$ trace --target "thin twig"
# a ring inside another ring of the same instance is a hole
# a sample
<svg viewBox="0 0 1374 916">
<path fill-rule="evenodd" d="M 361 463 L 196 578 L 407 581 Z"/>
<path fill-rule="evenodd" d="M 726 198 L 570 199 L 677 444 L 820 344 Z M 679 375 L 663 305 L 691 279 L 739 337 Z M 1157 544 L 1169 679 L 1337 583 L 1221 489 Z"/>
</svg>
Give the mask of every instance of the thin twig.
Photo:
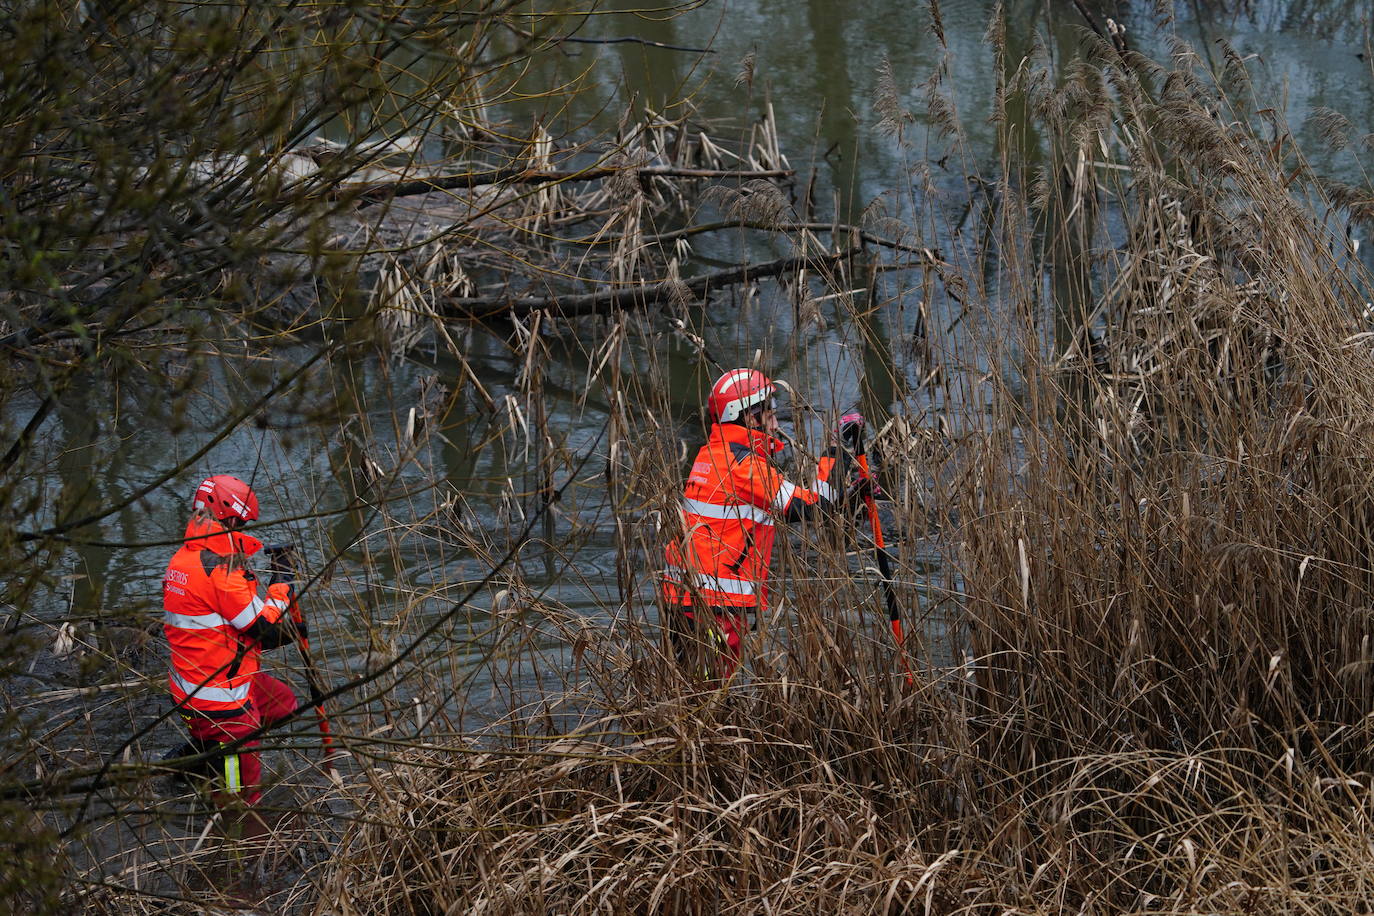
<svg viewBox="0 0 1374 916">
<path fill-rule="evenodd" d="M 638 37 L 624 37 L 604 39 L 600 38 L 583 38 L 567 37 L 560 39 L 560 43 L 607 44 L 632 43 L 661 49 L 691 53 L 706 54 L 716 54 L 715 48 L 697 48 L 673 45 Z"/>
</svg>

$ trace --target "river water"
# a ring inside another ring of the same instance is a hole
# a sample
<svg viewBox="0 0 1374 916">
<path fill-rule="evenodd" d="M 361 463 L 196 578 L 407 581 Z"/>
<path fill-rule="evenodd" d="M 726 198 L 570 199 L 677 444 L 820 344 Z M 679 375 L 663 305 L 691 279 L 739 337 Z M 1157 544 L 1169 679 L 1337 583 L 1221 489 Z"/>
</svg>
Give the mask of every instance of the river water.
<svg viewBox="0 0 1374 916">
<path fill-rule="evenodd" d="M 542 114 L 557 134 L 558 118 L 605 128 L 632 98 L 673 118 L 688 112 L 673 99 L 688 97 L 692 118 L 715 125 L 724 140 L 744 136 L 767 105 L 775 113 L 780 145 L 803 183 L 813 181 L 816 218 L 855 222 L 877 200 L 892 215 L 937 227 L 932 241 L 951 250 L 959 245 L 945 230 L 972 193 L 968 175 L 988 168 L 995 154 L 989 125 L 995 61 L 983 38 L 995 4 L 981 0 L 943 5 L 943 48 L 923 6 L 894 0 L 757 0 L 702 3 L 673 18 L 627 0 L 614 0 L 575 36 L 614 43 L 570 43 L 528 75 L 530 85 L 545 85 L 590 68 L 596 80 L 570 102 L 511 105 L 512 117 Z M 255 481 L 268 519 L 311 516 L 265 530 L 264 539 L 301 541 L 312 564 L 343 552 L 311 611 L 327 629 L 346 635 L 323 645 L 331 677 L 358 670 L 393 651 L 389 635 L 411 615 L 437 614 L 486 571 L 487 559 L 442 536 L 397 538 L 391 527 L 397 516 L 421 517 L 451 496 L 468 500 L 444 518 L 499 546 L 536 502 L 536 458 L 516 433 L 485 446 L 494 424 L 469 390 L 442 417 L 442 432 L 398 475 L 397 486 L 440 481 L 440 489 L 400 500 L 391 515 L 364 510 L 339 514 L 353 488 L 348 439 L 355 436 L 382 467 L 391 468 L 413 406 L 423 415 L 435 388 L 458 386 L 458 364 L 422 345 L 404 359 L 338 360 L 327 369 L 331 384 L 358 408 L 354 417 L 310 422 L 287 411 L 270 412 L 266 429 L 246 425 L 179 477 L 112 518 L 90 540 L 106 543 L 72 548 L 56 587 L 41 594 L 32 609 L 43 619 L 148 624 L 160 614 L 160 575 L 197 481 L 211 472 L 230 472 Z M 825 328 L 798 328 L 791 307 L 768 287 L 750 308 L 715 306 L 699 318 L 695 329 L 722 364 L 747 363 L 755 350 L 822 409 L 861 403 L 872 413 L 906 412 L 926 424 L 943 407 L 917 386 L 919 366 L 909 354 L 917 291 L 897 286 L 863 347 L 834 310 Z M 1218 4 L 1199 1 L 1179 6 L 1177 32 L 1205 54 L 1216 54 L 1221 35 L 1252 61 L 1262 95 L 1274 93 L 1296 126 L 1318 107 L 1336 107 L 1362 129 L 1374 129 L 1374 100 L 1360 3 L 1270 0 Z M 183 429 L 147 428 L 143 408 L 159 391 L 93 388 L 66 404 L 43 432 L 57 471 L 50 483 L 52 503 L 81 489 L 93 504 L 118 501 L 197 449 L 242 395 L 272 381 L 299 355 L 289 352 L 271 369 L 246 356 L 224 356 Z M 618 603 L 614 524 L 601 482 L 588 470 L 566 496 L 557 518 L 556 549 L 525 557 L 526 580 L 572 613 L 595 615 Z M 596 447 L 607 419 L 607 400 L 588 388 L 587 348 L 553 337 L 544 370 L 552 438 L 572 455 Z M 1039 34 L 1055 61 L 1067 58 L 1082 36 L 1083 20 L 1068 0 L 1013 0 L 1006 4 L 1009 59 L 1020 58 Z M 680 346 L 664 344 L 673 415 L 662 419 L 694 448 L 700 437 L 699 402 L 713 372 Z M 518 397 L 522 361 L 508 344 L 509 329 L 467 331 L 465 347 L 472 368 L 492 398 Z M 947 144 L 928 128 L 922 86 L 945 59 L 972 161 L 943 161 Z M 902 146 L 878 130 L 875 102 L 884 65 L 914 118 Z M 1136 48 L 1159 56 L 1169 50 L 1145 3 L 1128 3 L 1114 15 Z M 755 239 L 701 246 L 688 269 L 782 253 Z M 1310 141 L 1304 145 L 1320 169 L 1348 180 L 1361 174 L 1354 153 L 1331 153 Z M 912 169 L 933 160 L 938 200 L 913 192 Z M 485 613 L 477 609 L 458 618 L 459 627 L 482 628 Z M 933 560 L 911 544 L 904 558 L 912 569 Z M 468 686 L 477 694 L 496 689 L 486 676 Z M 155 650 L 145 654 L 150 674 L 158 674 Z M 753 84 L 738 77 L 751 58 Z M 485 608 L 494 588 L 474 602 Z"/>
</svg>

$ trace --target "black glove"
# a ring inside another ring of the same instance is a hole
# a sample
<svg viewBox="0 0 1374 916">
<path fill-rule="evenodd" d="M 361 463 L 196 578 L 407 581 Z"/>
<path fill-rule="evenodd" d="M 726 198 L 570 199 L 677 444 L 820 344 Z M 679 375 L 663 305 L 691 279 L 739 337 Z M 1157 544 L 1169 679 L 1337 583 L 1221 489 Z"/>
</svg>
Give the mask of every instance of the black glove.
<svg viewBox="0 0 1374 916">
<path fill-rule="evenodd" d="M 294 572 L 296 549 L 295 544 L 279 544 L 266 546 L 264 552 L 269 564 L 269 570 L 275 576 L 289 577 Z"/>
<path fill-rule="evenodd" d="M 864 430 L 865 422 L 863 416 L 856 410 L 842 416 L 837 427 L 836 436 L 839 442 L 854 455 L 864 454 Z"/>
<path fill-rule="evenodd" d="M 309 634 L 309 630 L 308 626 L 304 620 L 294 622 L 294 629 L 297 639 L 302 640 L 308 639 Z"/>
<path fill-rule="evenodd" d="M 289 617 L 284 617 L 273 623 L 268 623 L 264 615 L 260 617 L 244 632 L 255 641 L 262 650 L 268 651 L 292 644 L 299 638 L 305 638 L 299 634 L 299 629 Z"/>
</svg>

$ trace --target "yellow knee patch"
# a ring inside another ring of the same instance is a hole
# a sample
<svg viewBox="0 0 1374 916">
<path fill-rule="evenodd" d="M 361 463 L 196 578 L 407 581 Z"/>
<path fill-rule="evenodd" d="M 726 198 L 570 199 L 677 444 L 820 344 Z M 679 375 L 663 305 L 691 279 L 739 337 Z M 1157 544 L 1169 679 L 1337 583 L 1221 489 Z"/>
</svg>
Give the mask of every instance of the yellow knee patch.
<svg viewBox="0 0 1374 916">
<path fill-rule="evenodd" d="M 232 794 L 238 794 L 242 788 L 242 783 L 239 754 L 229 754 L 224 757 L 224 767 L 226 787 L 227 791 Z"/>
</svg>

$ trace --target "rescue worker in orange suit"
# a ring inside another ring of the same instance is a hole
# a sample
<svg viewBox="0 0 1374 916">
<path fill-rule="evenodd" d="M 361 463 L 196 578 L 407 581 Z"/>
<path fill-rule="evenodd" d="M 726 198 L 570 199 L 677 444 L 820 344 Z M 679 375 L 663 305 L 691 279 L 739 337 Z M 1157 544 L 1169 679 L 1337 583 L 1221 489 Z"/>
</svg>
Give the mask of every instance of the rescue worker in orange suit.
<svg viewBox="0 0 1374 916">
<path fill-rule="evenodd" d="M 298 706 L 290 687 L 260 670 L 260 652 L 291 643 L 304 633 L 304 626 L 292 624 L 293 585 L 274 573 L 265 598 L 259 597 L 256 576 L 245 566 L 245 559 L 262 549 L 262 542 L 238 530 L 258 518 L 258 500 L 248 484 L 227 474 L 207 478 L 197 489 L 183 544 L 171 559 L 164 577 L 164 627 L 171 651 L 169 682 L 171 693 L 193 741 L 182 752 L 203 752 L 233 741 L 292 714 Z M 233 797 L 250 807 L 260 800 L 261 767 L 256 741 L 214 758 L 216 774 L 224 783 L 216 798 L 223 805 Z"/>
<path fill-rule="evenodd" d="M 738 668 L 749 613 L 765 607 L 776 520 L 795 522 L 829 515 L 849 498 L 845 490 L 849 467 L 849 452 L 857 443 L 863 420 L 857 413 L 846 416 L 836 438 L 849 449 L 832 444 L 820 461 L 816 485 L 807 489 L 787 480 L 770 460 L 781 450 L 771 382 L 761 371 L 736 369 L 722 375 L 712 387 L 707 404 L 712 425 L 706 442 L 695 458 L 686 483 L 682 506 L 685 533 L 667 546 L 664 591 L 665 603 L 683 619 L 670 628 L 678 661 L 695 668 L 685 631 L 698 633 L 696 649 L 707 653 L 706 678 L 728 679 Z"/>
</svg>

